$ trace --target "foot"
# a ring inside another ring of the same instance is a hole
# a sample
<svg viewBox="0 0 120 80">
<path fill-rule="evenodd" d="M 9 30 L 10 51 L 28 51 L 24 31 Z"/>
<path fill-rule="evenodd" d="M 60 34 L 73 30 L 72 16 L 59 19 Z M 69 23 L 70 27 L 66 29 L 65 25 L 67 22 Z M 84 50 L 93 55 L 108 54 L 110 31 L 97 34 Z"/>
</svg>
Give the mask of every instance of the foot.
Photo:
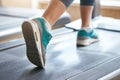
<svg viewBox="0 0 120 80">
<path fill-rule="evenodd" d="M 46 28 L 47 28 L 46 23 L 44 19 L 45 18 L 37 18 L 29 21 L 27 21 L 22 24 L 22 30 L 25 41 L 26 42 L 27 56 L 30 61 L 31 62 L 35 65 L 41 68 L 44 68 L 45 66 L 45 60 L 46 48 L 49 42 L 52 37 L 51 35 Z"/>
<path fill-rule="evenodd" d="M 80 46 L 85 46 L 90 45 L 90 44 L 95 42 L 98 41 L 98 36 L 95 30 L 93 29 L 91 29 L 88 33 L 86 30 L 82 29 L 78 32 L 77 39 L 77 45 Z"/>
</svg>

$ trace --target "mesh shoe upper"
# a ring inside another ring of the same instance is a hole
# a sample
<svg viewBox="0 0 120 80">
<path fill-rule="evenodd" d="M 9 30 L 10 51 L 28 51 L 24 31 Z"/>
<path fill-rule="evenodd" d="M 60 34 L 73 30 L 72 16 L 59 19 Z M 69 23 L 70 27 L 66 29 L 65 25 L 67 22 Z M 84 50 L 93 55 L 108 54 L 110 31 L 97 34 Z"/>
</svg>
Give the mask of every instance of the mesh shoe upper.
<svg viewBox="0 0 120 80">
<path fill-rule="evenodd" d="M 93 38 L 98 38 L 98 36 L 95 30 L 93 29 L 89 32 L 88 32 L 84 30 L 80 30 L 78 33 L 78 39 L 80 37 Z"/>
<path fill-rule="evenodd" d="M 52 37 L 51 35 L 46 28 L 45 24 L 45 20 L 42 18 L 37 18 L 37 19 L 40 23 L 40 24 L 42 31 L 42 42 L 45 48 L 46 48 L 48 44 Z"/>
</svg>

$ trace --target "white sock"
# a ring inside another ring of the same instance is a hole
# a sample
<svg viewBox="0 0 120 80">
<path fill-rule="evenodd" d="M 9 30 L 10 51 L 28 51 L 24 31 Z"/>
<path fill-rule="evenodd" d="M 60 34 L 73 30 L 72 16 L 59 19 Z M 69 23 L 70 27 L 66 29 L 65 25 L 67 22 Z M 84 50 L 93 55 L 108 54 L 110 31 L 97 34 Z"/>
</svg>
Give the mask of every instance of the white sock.
<svg viewBox="0 0 120 80">
<path fill-rule="evenodd" d="M 43 17 L 42 17 L 45 21 L 46 28 L 50 33 L 51 29 L 51 26 L 49 22 Z"/>
<path fill-rule="evenodd" d="M 94 28 L 90 26 L 86 26 L 88 27 L 82 27 L 82 29 L 88 32 L 89 32 Z"/>
</svg>

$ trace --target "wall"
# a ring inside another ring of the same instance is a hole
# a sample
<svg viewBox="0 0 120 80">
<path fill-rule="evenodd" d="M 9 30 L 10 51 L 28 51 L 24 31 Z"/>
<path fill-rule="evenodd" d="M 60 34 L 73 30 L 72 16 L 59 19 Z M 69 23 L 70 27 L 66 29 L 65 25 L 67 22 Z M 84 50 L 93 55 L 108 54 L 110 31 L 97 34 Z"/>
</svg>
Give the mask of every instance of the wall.
<svg viewBox="0 0 120 80">
<path fill-rule="evenodd" d="M 2 5 L 9 7 L 13 6 L 11 7 L 16 7 L 31 8 L 37 8 L 42 9 L 40 8 L 45 9 L 49 6 L 48 5 L 49 1 L 47 0 L 2 0 Z M 118 3 L 114 1 L 111 2 L 109 1 L 106 2 L 105 0 L 103 4 L 102 2 L 101 11 L 101 15 L 110 17 L 119 18 L 120 18 L 120 4 L 119 6 L 120 2 L 120 0 Z M 72 20 L 74 20 L 80 18 L 79 4 L 77 3 L 75 3 L 71 5 L 72 6 L 67 9 L 67 10 L 70 14 L 72 16 Z M 111 3 L 114 5 L 109 4 Z M 36 5 L 37 6 L 34 5 L 35 3 Z M 119 0 L 115 0 L 117 1 Z M 116 5 L 117 4 L 119 5 Z"/>
<path fill-rule="evenodd" d="M 2 5 L 8 7 L 17 7 L 30 8 L 32 7 L 32 1 L 30 0 L 1 0 Z"/>
</svg>

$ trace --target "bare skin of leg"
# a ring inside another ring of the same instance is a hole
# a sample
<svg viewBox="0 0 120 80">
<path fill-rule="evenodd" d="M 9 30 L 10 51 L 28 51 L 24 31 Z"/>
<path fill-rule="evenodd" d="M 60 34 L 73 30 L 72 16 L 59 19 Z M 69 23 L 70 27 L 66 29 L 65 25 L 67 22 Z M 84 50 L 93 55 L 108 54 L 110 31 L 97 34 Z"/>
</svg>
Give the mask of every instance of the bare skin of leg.
<svg viewBox="0 0 120 80">
<path fill-rule="evenodd" d="M 59 0 L 51 0 L 51 1 L 48 7 L 42 17 L 43 17 L 50 23 L 51 27 L 56 21 L 63 13 L 66 9 L 66 6 Z"/>
<path fill-rule="evenodd" d="M 48 7 L 42 17 L 43 17 L 50 23 L 51 27 L 62 14 L 66 9 L 65 5 L 59 0 L 51 0 L 51 1 Z M 83 6 L 84 5 L 80 6 L 81 15 L 82 21 L 82 27 L 86 27 L 89 26 L 90 22 L 92 16 L 93 6 L 85 6 L 87 5 Z"/>
<path fill-rule="evenodd" d="M 88 6 L 84 5 L 86 6 L 81 5 L 80 7 L 81 15 L 82 23 L 82 27 L 88 27 L 90 23 L 92 15 L 93 7 L 94 6 Z"/>
</svg>

